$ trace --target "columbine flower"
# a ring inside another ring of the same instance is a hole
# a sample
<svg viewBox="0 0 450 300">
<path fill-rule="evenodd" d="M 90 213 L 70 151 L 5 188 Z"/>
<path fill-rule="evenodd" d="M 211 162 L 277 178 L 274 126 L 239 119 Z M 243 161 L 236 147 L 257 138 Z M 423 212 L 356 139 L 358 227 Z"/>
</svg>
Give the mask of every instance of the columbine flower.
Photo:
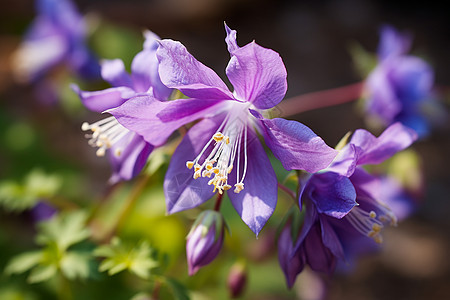
<svg viewBox="0 0 450 300">
<path fill-rule="evenodd" d="M 156 58 L 157 41 L 158 37 L 149 31 L 144 32 L 146 38 L 143 51 L 137 54 L 133 60 L 131 67 L 132 72 L 131 76 L 126 72 L 123 62 L 119 59 L 103 61 L 101 72 L 104 79 L 114 87 L 103 90 L 91 92 L 85 91 L 80 91 L 78 87 L 74 86 L 74 90 L 78 92 L 79 96 L 86 107 L 97 112 L 103 112 L 121 105 L 136 95 L 147 94 L 162 100 L 167 100 L 172 91 L 161 83 L 158 73 L 158 62 Z M 116 118 L 111 116 L 91 124 L 83 123 L 82 131 L 92 131 L 92 134 L 88 135 L 90 145 L 98 148 L 96 152 L 97 156 L 104 156 L 109 149 L 109 156 L 113 169 L 113 174 L 110 180 L 113 183 L 122 179 L 126 180 L 130 179 L 139 173 L 145 165 L 154 145 L 148 143 L 138 134 L 126 128 L 117 122 Z"/>
<path fill-rule="evenodd" d="M 31 81 L 36 79 L 50 69 L 63 63 L 68 64 L 70 68 L 83 77 L 96 78 L 100 76 L 100 69 L 97 61 L 92 54 L 86 47 L 86 30 L 84 20 L 70 0 L 36 0 L 37 16 L 27 33 L 24 41 L 15 54 L 13 64 L 14 70 L 19 80 L 24 81 Z"/>
<path fill-rule="evenodd" d="M 212 262 L 216 257 L 220 251 L 223 245 L 225 224 L 222 215 L 218 212 L 210 210 L 201 213 L 192 227 L 187 237 L 186 250 L 189 275 L 193 275 L 202 267 Z"/>
<path fill-rule="evenodd" d="M 279 240 L 279 250 L 289 254 L 288 258 L 280 258 L 280 263 L 285 273 L 288 285 L 292 286 L 296 276 L 303 268 L 308 263 L 313 270 L 329 273 L 333 272 L 338 260 L 344 260 L 354 253 L 373 246 L 372 240 L 378 243 L 382 242 L 381 230 L 386 225 L 396 225 L 396 217 L 388 206 L 381 200 L 380 183 L 379 178 L 372 176 L 361 168 L 362 165 L 380 163 L 411 144 L 417 137 L 416 132 L 396 122 L 388 128 L 377 138 L 365 130 L 356 130 L 349 144 L 345 146 L 330 167 L 322 171 L 308 176 L 302 184 L 299 200 L 299 205 L 304 209 L 304 223 L 299 234 L 294 234 L 294 239 L 291 238 L 292 229 L 289 225 L 284 228 Z M 358 249 L 352 249 L 357 244 Z"/>
<path fill-rule="evenodd" d="M 278 53 L 260 46 L 253 42 L 241 47 L 236 44 L 236 32 L 226 27 L 227 34 L 226 41 L 231 58 L 225 72 L 234 88 L 232 93 L 217 74 L 194 58 L 181 43 L 170 40 L 161 40 L 157 55 L 160 62 L 160 75 L 164 84 L 180 91 L 192 99 L 182 99 L 166 102 L 155 101 L 149 97 L 138 97 L 129 101 L 117 109 L 111 111 L 123 125 L 137 131 L 150 143 L 162 142 L 175 130 L 181 126 L 198 119 L 205 118 L 190 129 L 175 152 L 168 169 L 164 185 L 168 212 L 172 213 L 191 208 L 201 204 L 213 196 L 214 192 L 223 193 L 227 191 L 233 205 L 245 223 L 257 234 L 261 229 L 274 210 L 277 198 L 277 179 L 265 152 L 256 135 L 255 126 L 262 134 L 267 144 L 277 158 L 281 160 L 286 169 L 304 169 L 314 172 L 328 166 L 337 153 L 307 127 L 299 123 L 278 118 L 270 120 L 263 117 L 265 111 L 277 105 L 283 98 L 287 89 L 286 70 Z"/>
<path fill-rule="evenodd" d="M 411 44 L 411 36 L 399 33 L 392 27 L 386 26 L 382 28 L 380 44 L 378 50 L 378 65 L 368 76 L 365 87 L 367 95 L 366 104 L 366 111 L 374 118 L 382 123 L 386 126 L 398 121 L 414 129 L 421 135 L 427 134 L 428 129 L 428 123 L 425 117 L 424 111 L 425 105 L 431 103 L 431 91 L 433 84 L 434 76 L 432 68 L 423 60 L 415 56 L 407 55 Z"/>
</svg>

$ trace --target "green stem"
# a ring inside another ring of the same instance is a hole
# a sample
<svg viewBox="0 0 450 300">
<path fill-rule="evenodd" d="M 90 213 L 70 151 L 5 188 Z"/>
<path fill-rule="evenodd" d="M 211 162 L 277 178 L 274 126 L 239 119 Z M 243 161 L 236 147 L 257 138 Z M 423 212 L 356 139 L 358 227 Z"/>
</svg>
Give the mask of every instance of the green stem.
<svg viewBox="0 0 450 300">
<path fill-rule="evenodd" d="M 135 186 L 135 188 L 131 191 L 130 196 L 126 199 L 124 204 L 115 224 L 105 236 L 102 240 L 105 242 L 107 242 L 116 234 L 118 229 L 121 228 L 127 219 L 134 205 L 144 189 L 150 180 L 150 176 L 144 175 L 141 179 Z"/>
<path fill-rule="evenodd" d="M 341 87 L 315 92 L 305 94 L 290 98 L 283 101 L 277 106 L 281 113 L 282 117 L 290 116 L 301 113 L 303 112 L 325 107 L 342 104 L 356 100 L 360 98 L 363 90 L 364 82 L 359 82 Z"/>
<path fill-rule="evenodd" d="M 284 185 L 280 183 L 278 183 L 278 187 L 294 200 L 294 202 L 298 202 L 297 201 L 298 198 L 297 198 L 295 193 L 290 189 Z"/>
</svg>

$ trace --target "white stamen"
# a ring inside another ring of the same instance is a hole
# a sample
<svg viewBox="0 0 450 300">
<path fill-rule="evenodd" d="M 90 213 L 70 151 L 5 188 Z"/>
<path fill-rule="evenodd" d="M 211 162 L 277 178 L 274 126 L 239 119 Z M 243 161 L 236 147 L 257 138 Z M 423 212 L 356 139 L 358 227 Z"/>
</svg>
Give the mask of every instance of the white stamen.
<svg viewBox="0 0 450 300">
<path fill-rule="evenodd" d="M 111 116 L 91 124 L 84 122 L 81 127 L 84 132 L 89 130 L 93 132 L 92 134 L 86 134 L 86 138 L 88 138 L 88 144 L 93 147 L 97 147 L 100 148 L 96 151 L 96 155 L 100 157 L 104 156 L 107 150 L 111 148 L 125 137 L 130 131 L 121 125 L 115 118 L 116 117 Z M 119 158 L 122 153 L 123 149 L 118 148 L 114 150 L 114 154 Z M 129 139 L 130 141 L 134 135 L 130 135 Z"/>
</svg>

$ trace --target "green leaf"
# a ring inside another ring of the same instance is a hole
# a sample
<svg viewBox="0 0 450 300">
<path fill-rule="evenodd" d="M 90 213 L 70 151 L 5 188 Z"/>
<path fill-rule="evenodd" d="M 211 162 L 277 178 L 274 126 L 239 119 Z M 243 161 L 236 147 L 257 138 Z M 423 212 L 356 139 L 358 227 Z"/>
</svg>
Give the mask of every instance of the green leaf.
<svg viewBox="0 0 450 300">
<path fill-rule="evenodd" d="M 19 274 L 29 270 L 40 263 L 43 258 L 43 253 L 40 251 L 31 251 L 33 252 L 28 252 L 20 254 L 12 258 L 5 268 L 4 272 L 9 275 L 14 274 Z"/>
<path fill-rule="evenodd" d="M 358 72 L 362 77 L 362 78 L 366 78 L 369 73 L 374 69 L 377 64 L 377 58 L 375 54 L 368 52 L 357 42 L 354 42 L 349 45 L 349 50 L 355 65 L 355 67 Z"/>
<path fill-rule="evenodd" d="M 146 279 L 148 279 L 150 275 L 150 270 L 158 265 L 157 261 L 152 258 L 152 249 L 147 242 L 141 242 L 136 246 L 125 244 L 117 237 L 114 237 L 109 245 L 104 245 L 97 248 L 94 252 L 94 256 L 105 257 L 99 267 L 100 272 L 108 271 L 108 275 L 113 275 L 127 269 L 139 277 Z"/>
<path fill-rule="evenodd" d="M 40 232 L 36 239 L 36 242 L 41 245 L 48 245 L 52 243 L 56 243 L 59 249 L 63 252 L 72 245 L 80 242 L 86 239 L 90 236 L 90 232 L 85 224 L 87 217 L 85 212 L 81 211 L 75 211 L 77 212 L 62 213 L 48 221 L 39 223 Z"/>
<path fill-rule="evenodd" d="M 174 299 L 181 300 L 188 300 L 190 299 L 187 288 L 180 283 L 174 279 L 170 278 L 166 278 L 165 282 L 171 291 L 174 297 Z"/>
<path fill-rule="evenodd" d="M 57 274 L 57 267 L 54 265 L 39 265 L 32 270 L 27 280 L 28 280 L 29 283 L 36 283 L 48 280 Z"/>
<path fill-rule="evenodd" d="M 84 279 L 88 278 L 90 274 L 90 262 L 91 256 L 87 253 L 80 252 L 76 251 L 70 251 L 65 254 L 62 258 L 60 262 L 60 267 L 62 272 L 68 279 L 72 280 L 77 278 Z"/>
</svg>

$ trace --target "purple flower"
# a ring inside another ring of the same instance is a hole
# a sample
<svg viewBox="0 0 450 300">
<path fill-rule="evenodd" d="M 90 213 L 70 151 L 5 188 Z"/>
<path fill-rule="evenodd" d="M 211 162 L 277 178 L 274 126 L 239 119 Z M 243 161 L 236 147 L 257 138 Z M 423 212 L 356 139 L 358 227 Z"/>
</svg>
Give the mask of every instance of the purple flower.
<svg viewBox="0 0 450 300">
<path fill-rule="evenodd" d="M 366 91 L 367 95 L 366 104 L 366 111 L 374 118 L 382 123 L 386 126 L 398 121 L 415 130 L 422 136 L 426 134 L 428 130 L 428 123 L 424 114 L 424 106 L 431 101 L 431 90 L 433 86 L 434 75 L 431 67 L 423 60 L 417 57 L 405 54 L 409 51 L 411 43 L 411 36 L 400 33 L 390 26 L 382 27 L 380 44 L 378 50 L 378 57 L 379 61 L 376 67 L 369 75 L 366 81 Z"/>
<path fill-rule="evenodd" d="M 286 70 L 278 53 L 260 46 L 253 42 L 241 47 L 236 44 L 236 31 L 229 29 L 226 25 L 226 41 L 231 58 L 226 69 L 227 76 L 234 88 L 232 93 L 216 73 L 195 59 L 181 43 L 170 40 L 161 40 L 157 55 L 160 62 L 160 74 L 162 82 L 169 87 L 177 89 L 190 98 L 166 102 L 156 101 L 148 97 L 137 97 L 111 112 L 124 125 L 138 132 L 150 143 L 157 144 L 165 141 L 172 132 L 181 126 L 198 119 L 203 119 L 189 130 L 174 154 L 167 172 L 164 187 L 168 212 L 173 213 L 198 206 L 213 196 L 216 191 L 220 193 L 234 188 L 228 195 L 233 205 L 245 223 L 257 234 L 262 228 L 275 209 L 277 197 L 277 179 L 266 154 L 256 135 L 255 128 L 260 131 L 269 147 L 286 169 L 304 169 L 311 172 L 326 168 L 337 153 L 307 127 L 297 122 L 278 118 L 269 120 L 262 116 L 266 111 L 279 103 L 287 91 Z"/>
<path fill-rule="evenodd" d="M 201 213 L 192 227 L 187 237 L 186 250 L 189 275 L 193 275 L 202 267 L 210 263 L 216 258 L 222 247 L 224 238 L 224 221 L 222 215 L 218 212 L 210 210 Z"/>
<path fill-rule="evenodd" d="M 280 264 L 285 274 L 288 286 L 292 286 L 296 277 L 303 269 L 306 263 L 315 271 L 332 273 L 338 260 L 348 260 L 353 256 L 368 249 L 372 249 L 376 243 L 382 243 L 381 229 L 387 224 L 396 225 L 396 217 L 389 207 L 383 201 L 382 196 L 387 196 L 380 189 L 380 185 L 385 183 L 378 178 L 371 175 L 362 169 L 362 165 L 380 163 L 411 144 L 418 137 L 415 132 L 399 123 L 395 123 L 385 130 L 378 138 L 362 129 L 355 131 L 350 142 L 342 149 L 329 168 L 308 176 L 301 181 L 302 188 L 300 192 L 299 203 L 304 215 L 304 222 L 299 234 L 295 234 L 294 229 L 289 225 L 284 227 L 278 242 Z"/>
<path fill-rule="evenodd" d="M 71 69 L 81 76 L 89 78 L 96 78 L 100 77 L 100 70 L 98 62 L 86 46 L 86 30 L 84 20 L 70 0 L 36 0 L 37 15 L 26 35 L 25 39 L 16 53 L 14 59 L 14 69 L 19 80 L 26 81 L 32 81 L 38 78 L 51 69 L 60 64 L 67 64 Z"/>
<path fill-rule="evenodd" d="M 148 94 L 158 99 L 167 100 L 172 90 L 163 85 L 158 74 L 158 61 L 156 57 L 157 41 L 158 37 L 150 31 L 146 31 L 143 51 L 137 54 L 132 62 L 131 68 L 132 72 L 131 76 L 126 72 L 123 62 L 119 59 L 102 61 L 101 76 L 114 87 L 103 90 L 91 92 L 79 90 L 77 86 L 73 87 L 86 107 L 97 112 L 103 112 L 120 106 L 134 96 Z M 113 174 L 109 181 L 114 183 L 120 180 L 129 180 L 140 172 L 145 165 L 148 157 L 153 150 L 154 146 L 145 141 L 139 134 L 122 126 L 114 117 L 110 116 L 92 124 L 84 123 L 81 128 L 85 131 L 91 130 L 93 135 L 88 135 L 90 145 L 97 148 L 96 156 L 104 156 L 109 149 L 109 157 L 113 170 Z"/>
</svg>

